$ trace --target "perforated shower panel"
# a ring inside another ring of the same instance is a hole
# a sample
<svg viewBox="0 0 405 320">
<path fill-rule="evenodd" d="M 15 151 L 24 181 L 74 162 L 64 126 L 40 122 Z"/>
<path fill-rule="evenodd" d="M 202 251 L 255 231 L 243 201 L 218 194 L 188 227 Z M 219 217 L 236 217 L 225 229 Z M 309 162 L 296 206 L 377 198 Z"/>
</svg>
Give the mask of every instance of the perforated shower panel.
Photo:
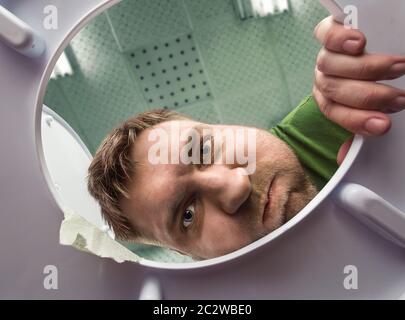
<svg viewBox="0 0 405 320">
<path fill-rule="evenodd" d="M 144 96 L 150 107 L 176 108 L 213 98 L 212 95 L 197 46 L 191 33 L 183 36 L 173 38 L 161 43 L 156 43 L 146 47 L 140 48 L 127 54 L 129 59 L 132 71 L 136 73 L 136 78 L 143 91 Z"/>
</svg>

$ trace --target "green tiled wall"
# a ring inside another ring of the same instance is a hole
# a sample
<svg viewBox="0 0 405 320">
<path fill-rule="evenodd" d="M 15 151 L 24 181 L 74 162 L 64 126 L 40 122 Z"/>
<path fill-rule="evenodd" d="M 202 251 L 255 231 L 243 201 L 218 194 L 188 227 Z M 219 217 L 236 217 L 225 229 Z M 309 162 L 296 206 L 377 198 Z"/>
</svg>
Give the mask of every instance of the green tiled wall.
<svg viewBox="0 0 405 320">
<path fill-rule="evenodd" d="M 311 92 L 314 64 L 319 47 L 312 35 L 314 27 L 327 13 L 315 0 L 290 0 L 291 12 L 266 18 L 241 21 L 234 8 L 232 0 L 125 0 L 96 18 L 77 35 L 71 43 L 67 52 L 74 69 L 74 75 L 50 81 L 44 102 L 68 121 L 79 134 L 93 154 L 104 136 L 114 127 L 128 117 L 154 107 L 163 107 L 158 100 L 150 103 L 143 84 L 138 78 L 142 75 L 128 57 L 141 49 L 160 45 L 191 33 L 195 44 L 202 68 L 203 76 L 207 81 L 210 98 L 202 101 L 187 99 L 188 104 L 183 100 L 175 105 L 173 98 L 170 107 L 177 108 L 181 112 L 204 121 L 251 125 L 267 128 L 277 123 L 306 95 Z M 190 87 L 197 80 L 189 79 Z M 167 88 L 167 94 L 172 94 L 172 88 Z M 191 52 L 186 52 L 184 57 L 191 56 Z"/>
</svg>

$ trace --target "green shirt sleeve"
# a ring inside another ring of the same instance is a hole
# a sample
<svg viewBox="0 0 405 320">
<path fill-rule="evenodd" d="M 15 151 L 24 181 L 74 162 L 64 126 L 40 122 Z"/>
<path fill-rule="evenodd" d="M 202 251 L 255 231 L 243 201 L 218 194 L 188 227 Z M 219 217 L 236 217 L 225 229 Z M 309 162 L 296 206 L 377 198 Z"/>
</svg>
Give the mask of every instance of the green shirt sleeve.
<svg viewBox="0 0 405 320">
<path fill-rule="evenodd" d="M 270 131 L 289 145 L 293 149 L 307 173 L 319 190 L 323 188 L 334 174 L 338 168 L 337 157 L 338 152 L 342 144 L 350 138 L 352 134 L 326 118 L 319 109 L 316 102 L 312 96 L 309 96 L 279 124 Z"/>
</svg>

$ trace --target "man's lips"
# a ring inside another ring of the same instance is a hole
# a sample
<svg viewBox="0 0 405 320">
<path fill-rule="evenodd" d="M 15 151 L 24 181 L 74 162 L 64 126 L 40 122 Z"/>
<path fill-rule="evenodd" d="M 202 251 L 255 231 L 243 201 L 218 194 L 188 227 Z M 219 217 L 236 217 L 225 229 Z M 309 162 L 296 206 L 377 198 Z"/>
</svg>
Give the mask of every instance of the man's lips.
<svg viewBox="0 0 405 320">
<path fill-rule="evenodd" d="M 276 178 L 274 176 L 269 185 L 268 190 L 266 194 L 266 200 L 263 212 L 263 223 L 265 223 L 271 212 L 272 205 L 272 201 L 273 195 L 272 193 Z"/>
</svg>

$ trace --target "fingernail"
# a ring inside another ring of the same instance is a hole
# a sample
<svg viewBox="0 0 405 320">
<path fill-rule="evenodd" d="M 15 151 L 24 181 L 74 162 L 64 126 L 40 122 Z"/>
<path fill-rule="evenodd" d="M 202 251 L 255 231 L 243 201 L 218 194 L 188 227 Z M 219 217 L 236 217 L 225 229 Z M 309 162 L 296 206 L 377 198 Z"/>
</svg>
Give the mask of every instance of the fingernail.
<svg viewBox="0 0 405 320">
<path fill-rule="evenodd" d="M 395 63 L 390 69 L 390 73 L 392 73 L 394 75 L 400 75 L 405 74 L 405 63 Z"/>
<path fill-rule="evenodd" d="M 403 96 L 399 96 L 401 97 L 397 97 L 394 102 L 396 107 L 403 108 L 405 108 L 405 97 Z"/>
<path fill-rule="evenodd" d="M 388 130 L 388 126 L 386 121 L 382 119 L 376 118 L 372 118 L 367 121 L 364 127 L 364 128 L 369 134 L 374 135 L 381 135 L 383 134 Z"/>
<path fill-rule="evenodd" d="M 346 40 L 343 45 L 343 49 L 347 52 L 353 53 L 357 53 L 360 47 L 360 41 L 358 40 Z"/>
</svg>

